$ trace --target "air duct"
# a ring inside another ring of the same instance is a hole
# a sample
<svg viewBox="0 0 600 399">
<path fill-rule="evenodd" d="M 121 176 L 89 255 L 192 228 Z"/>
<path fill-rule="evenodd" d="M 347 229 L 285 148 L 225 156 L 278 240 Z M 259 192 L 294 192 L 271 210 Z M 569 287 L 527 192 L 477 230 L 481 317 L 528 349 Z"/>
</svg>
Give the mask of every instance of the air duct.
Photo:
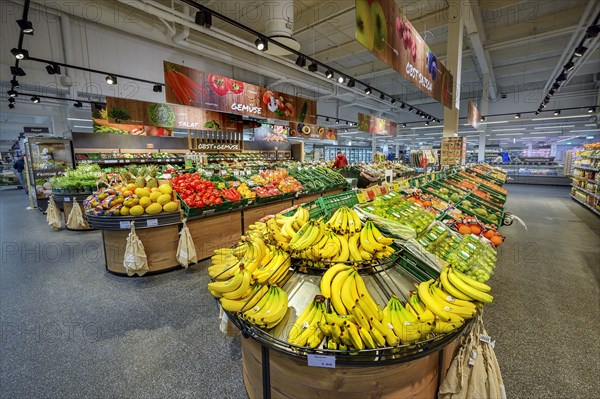
<svg viewBox="0 0 600 399">
<path fill-rule="evenodd" d="M 294 50 L 300 50 L 300 44 L 292 37 L 294 20 L 294 0 L 282 0 L 271 4 L 269 8 L 269 15 L 265 25 L 266 32 L 266 36 Z M 289 55 L 290 52 L 274 44 L 270 43 L 267 53 L 278 56 Z"/>
</svg>

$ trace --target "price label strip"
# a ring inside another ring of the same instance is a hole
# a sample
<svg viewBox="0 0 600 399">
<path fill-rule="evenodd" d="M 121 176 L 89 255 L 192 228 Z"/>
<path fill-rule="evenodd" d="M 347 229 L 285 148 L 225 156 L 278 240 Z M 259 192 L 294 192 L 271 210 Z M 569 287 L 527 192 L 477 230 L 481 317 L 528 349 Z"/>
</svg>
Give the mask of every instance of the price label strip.
<svg viewBox="0 0 600 399">
<path fill-rule="evenodd" d="M 308 366 L 311 367 L 334 368 L 335 368 L 336 360 L 335 356 L 308 354 Z"/>
</svg>

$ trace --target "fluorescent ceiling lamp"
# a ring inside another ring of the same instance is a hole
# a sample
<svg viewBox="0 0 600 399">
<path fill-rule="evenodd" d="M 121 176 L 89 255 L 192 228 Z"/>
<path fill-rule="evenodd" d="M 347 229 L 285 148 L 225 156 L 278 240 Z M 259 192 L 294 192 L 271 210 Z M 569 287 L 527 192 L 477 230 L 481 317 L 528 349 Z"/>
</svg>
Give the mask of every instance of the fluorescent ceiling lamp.
<svg viewBox="0 0 600 399">
<path fill-rule="evenodd" d="M 600 132 L 600 129 L 593 129 L 589 130 L 571 130 L 568 132 L 573 133 L 583 133 L 596 132 Z"/>
<path fill-rule="evenodd" d="M 593 126 L 596 126 L 596 124 L 592 123 L 588 124 L 583 125 L 587 127 Z"/>
<path fill-rule="evenodd" d="M 91 129 L 94 127 L 90 126 L 78 126 L 76 125 L 72 127 L 77 128 L 86 128 Z"/>
<path fill-rule="evenodd" d="M 524 128 L 507 128 L 505 129 L 493 129 L 492 132 L 509 131 L 516 131 L 527 130 Z"/>
<path fill-rule="evenodd" d="M 508 136 L 519 135 L 523 135 L 523 133 L 501 133 L 496 135 L 497 136 Z"/>
<path fill-rule="evenodd" d="M 586 139 L 594 139 L 594 136 L 586 136 Z"/>
<path fill-rule="evenodd" d="M 562 133 L 562 131 L 539 131 L 535 132 L 535 134 L 549 134 Z"/>
<path fill-rule="evenodd" d="M 557 143 L 560 142 L 566 141 L 570 140 L 574 138 L 576 138 L 579 136 L 570 136 L 572 137 L 568 137 L 557 141 Z"/>
<path fill-rule="evenodd" d="M 589 118 L 589 114 L 581 114 L 583 115 L 564 116 L 541 118 L 534 118 L 532 119 L 533 121 L 548 120 L 569 119 L 578 118 Z"/>
<path fill-rule="evenodd" d="M 438 128 L 439 130 L 440 126 L 438 125 L 436 126 L 429 126 L 413 127 L 409 128 L 415 130 L 422 129 L 427 129 Z"/>
<path fill-rule="evenodd" d="M 534 127 L 534 129 L 539 130 L 549 128 L 566 128 L 575 127 L 575 125 L 566 125 L 562 126 L 556 126 L 538 127 Z"/>
<path fill-rule="evenodd" d="M 422 135 L 438 135 L 442 134 L 442 132 L 439 132 L 435 133 L 425 133 Z"/>
<path fill-rule="evenodd" d="M 91 122 L 91 119 L 87 119 L 71 118 L 67 118 L 67 120 L 76 121 L 82 121 Z"/>
</svg>

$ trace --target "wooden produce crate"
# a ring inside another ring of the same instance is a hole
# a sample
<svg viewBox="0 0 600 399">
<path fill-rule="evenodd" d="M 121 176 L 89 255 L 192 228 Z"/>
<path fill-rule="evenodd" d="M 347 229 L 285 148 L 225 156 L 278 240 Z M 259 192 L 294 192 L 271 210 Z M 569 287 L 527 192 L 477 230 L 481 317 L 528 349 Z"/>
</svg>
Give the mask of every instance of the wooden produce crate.
<svg viewBox="0 0 600 399">
<path fill-rule="evenodd" d="M 239 241 L 242 231 L 242 210 L 234 210 L 223 214 L 212 215 L 198 219 L 188 220 L 187 225 L 190 231 L 196 249 L 198 260 L 206 259 L 212 256 L 216 248 L 228 247 Z"/>
<path fill-rule="evenodd" d="M 244 210 L 243 217 L 243 232 L 247 231 L 249 225 L 268 215 L 273 215 L 278 213 L 292 206 L 294 202 L 290 199 L 278 202 L 269 204 L 250 207 Z"/>
</svg>

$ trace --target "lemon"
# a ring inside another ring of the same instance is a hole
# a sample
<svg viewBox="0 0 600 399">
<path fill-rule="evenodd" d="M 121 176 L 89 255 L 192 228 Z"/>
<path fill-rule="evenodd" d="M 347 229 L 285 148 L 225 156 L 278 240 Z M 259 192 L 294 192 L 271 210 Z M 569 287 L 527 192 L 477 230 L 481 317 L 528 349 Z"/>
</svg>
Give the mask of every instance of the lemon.
<svg viewBox="0 0 600 399">
<path fill-rule="evenodd" d="M 149 197 L 150 195 L 150 191 L 146 188 L 137 188 L 135 191 L 136 196 L 141 198 L 142 197 Z"/>
<path fill-rule="evenodd" d="M 144 213 L 144 209 L 143 207 L 139 205 L 134 205 L 130 210 L 130 215 L 137 216 L 141 215 Z"/>
<path fill-rule="evenodd" d="M 142 197 L 140 200 L 139 205 L 140 205 L 144 208 L 148 207 L 152 202 L 150 198 L 151 197 Z"/>
<path fill-rule="evenodd" d="M 164 183 L 166 184 L 161 184 L 159 187 L 159 189 L 161 193 L 171 195 L 172 193 L 172 187 L 168 184 Z"/>
<path fill-rule="evenodd" d="M 165 194 L 161 194 L 157 201 L 161 206 L 166 204 L 171 201 L 172 198 L 171 195 Z"/>
<path fill-rule="evenodd" d="M 157 202 L 157 201 L 162 194 L 160 192 L 156 191 L 157 192 L 153 192 L 150 194 L 150 198 L 152 202 Z"/>
<path fill-rule="evenodd" d="M 160 204 L 156 203 L 152 203 L 145 209 L 146 213 L 151 214 L 157 214 L 161 212 L 162 211 L 162 207 Z"/>
<path fill-rule="evenodd" d="M 123 216 L 128 216 L 130 213 L 130 208 L 126 206 L 122 206 L 120 210 L 120 215 Z"/>
<path fill-rule="evenodd" d="M 166 212 L 172 212 L 177 210 L 178 206 L 177 202 L 173 201 L 171 201 L 163 205 L 163 210 Z"/>
</svg>

